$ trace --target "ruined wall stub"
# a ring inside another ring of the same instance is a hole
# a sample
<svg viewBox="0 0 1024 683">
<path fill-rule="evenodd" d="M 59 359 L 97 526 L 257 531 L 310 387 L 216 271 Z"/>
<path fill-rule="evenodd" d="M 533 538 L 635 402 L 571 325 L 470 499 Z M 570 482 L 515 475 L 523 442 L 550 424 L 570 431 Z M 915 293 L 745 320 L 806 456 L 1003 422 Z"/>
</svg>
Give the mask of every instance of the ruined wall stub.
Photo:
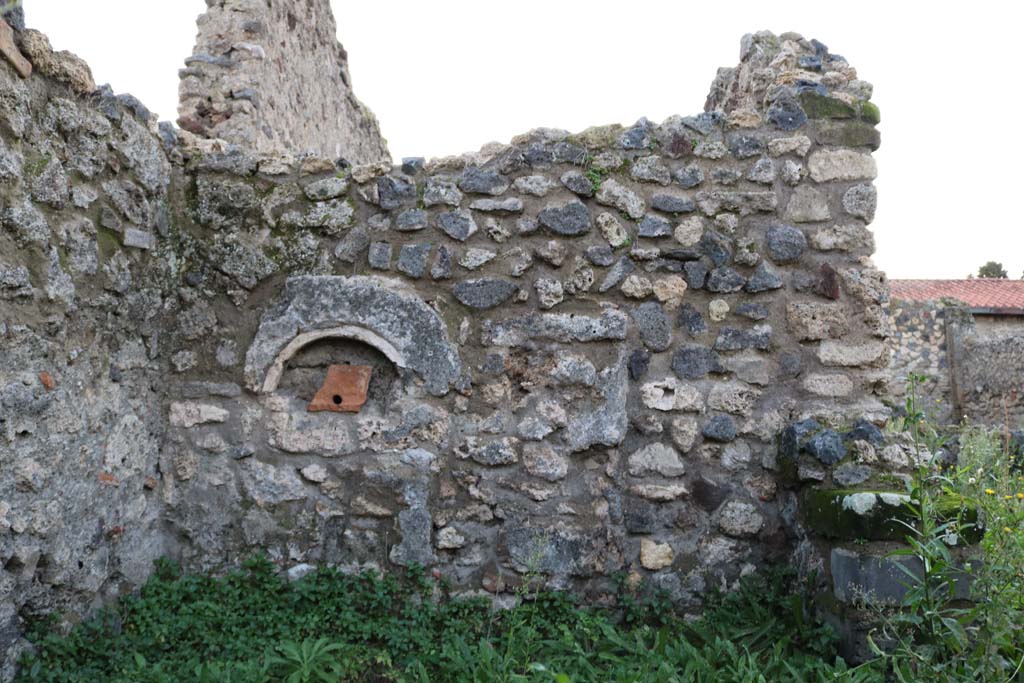
<svg viewBox="0 0 1024 683">
<path fill-rule="evenodd" d="M 262 0 L 207 0 L 208 11 L 198 18 L 199 31 L 193 53 L 180 73 L 178 124 L 186 130 L 205 137 L 222 139 L 257 153 L 309 153 L 332 158 L 343 158 L 354 165 L 391 159 L 374 115 L 353 93 L 346 52 L 336 39 L 336 25 L 328 0 L 311 0 L 307 2 L 266 2 Z"/>
</svg>

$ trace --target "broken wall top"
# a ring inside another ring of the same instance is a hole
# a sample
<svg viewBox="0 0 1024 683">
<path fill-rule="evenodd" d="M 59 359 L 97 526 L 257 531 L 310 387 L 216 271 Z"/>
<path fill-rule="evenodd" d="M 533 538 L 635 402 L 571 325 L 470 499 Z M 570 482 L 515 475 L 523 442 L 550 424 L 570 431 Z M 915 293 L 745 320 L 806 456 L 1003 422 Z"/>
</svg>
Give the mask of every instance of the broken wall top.
<svg viewBox="0 0 1024 683">
<path fill-rule="evenodd" d="M 740 64 L 736 67 L 719 69 L 711 87 L 705 106 L 707 112 L 721 111 L 727 116 L 729 125 L 737 127 L 754 127 L 763 122 L 781 130 L 791 131 L 802 128 L 809 120 L 860 120 L 871 126 L 879 122 L 878 108 L 869 102 L 873 89 L 871 84 L 858 78 L 856 70 L 842 56 L 830 53 L 826 45 L 814 39 L 808 40 L 796 33 L 785 33 L 779 36 L 767 31 L 745 35 L 741 41 Z"/>
<path fill-rule="evenodd" d="M 260 0 L 207 0 L 208 10 L 198 20 L 199 31 L 194 49 L 180 74 L 178 124 L 184 129 L 204 137 L 222 139 L 258 153 L 311 153 L 330 158 L 344 158 L 353 165 L 391 159 L 374 114 L 356 98 L 352 90 L 345 50 L 336 39 L 336 25 L 328 0 L 271 3 Z"/>
</svg>

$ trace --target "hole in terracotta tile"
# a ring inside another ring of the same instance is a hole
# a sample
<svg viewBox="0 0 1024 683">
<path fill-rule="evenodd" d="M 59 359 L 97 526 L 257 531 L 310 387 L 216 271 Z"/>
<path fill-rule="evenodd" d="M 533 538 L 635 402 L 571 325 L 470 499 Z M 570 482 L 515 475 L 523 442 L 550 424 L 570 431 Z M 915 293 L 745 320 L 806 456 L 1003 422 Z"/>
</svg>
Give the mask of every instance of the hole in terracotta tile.
<svg viewBox="0 0 1024 683">
<path fill-rule="evenodd" d="M 323 411 L 344 412 L 359 412 L 366 402 L 369 385 L 373 370 L 372 366 L 360 365 L 346 365 L 333 364 L 328 367 L 326 376 L 320 389 L 309 404 L 307 410 L 311 412 Z"/>
<path fill-rule="evenodd" d="M 346 366 L 361 365 L 373 368 L 365 404 L 360 412 L 371 410 L 384 413 L 393 397 L 392 392 L 400 386 L 398 371 L 392 362 L 377 350 L 359 342 L 346 339 L 328 339 L 318 341 L 303 348 L 286 364 L 278 390 L 282 394 L 302 400 L 303 405 L 308 406 L 323 386 L 328 369 L 332 365 Z M 333 404 L 333 395 L 342 396 L 342 405 L 349 399 L 339 391 L 335 391 L 325 398 Z"/>
</svg>

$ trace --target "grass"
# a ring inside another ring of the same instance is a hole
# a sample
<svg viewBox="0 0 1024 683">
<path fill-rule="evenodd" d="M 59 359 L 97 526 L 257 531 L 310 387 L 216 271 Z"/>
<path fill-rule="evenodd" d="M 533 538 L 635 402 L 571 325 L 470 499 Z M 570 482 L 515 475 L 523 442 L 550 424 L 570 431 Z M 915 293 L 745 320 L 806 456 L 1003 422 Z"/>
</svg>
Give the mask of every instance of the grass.
<svg viewBox="0 0 1024 683">
<path fill-rule="evenodd" d="M 18 682 L 164 683 L 181 681 L 257 683 L 327 681 L 406 681 L 410 683 L 622 682 L 643 683 L 698 681 L 729 683 L 881 680 L 868 670 L 852 674 L 836 655 L 833 631 L 811 619 L 802 593 L 792 574 L 774 572 L 745 579 L 736 593 L 710 596 L 704 616 L 691 622 L 669 609 L 670 601 L 654 594 L 645 598 L 622 587 L 615 609 L 580 606 L 566 593 L 522 592 L 516 608 L 498 611 L 489 600 L 450 597 L 444 585 L 415 570 L 402 578 L 321 570 L 291 583 L 276 574 L 271 563 L 258 558 L 224 577 L 184 574 L 164 561 L 140 592 L 64 634 L 39 623 L 31 635 L 37 650 L 23 659 Z"/>
</svg>

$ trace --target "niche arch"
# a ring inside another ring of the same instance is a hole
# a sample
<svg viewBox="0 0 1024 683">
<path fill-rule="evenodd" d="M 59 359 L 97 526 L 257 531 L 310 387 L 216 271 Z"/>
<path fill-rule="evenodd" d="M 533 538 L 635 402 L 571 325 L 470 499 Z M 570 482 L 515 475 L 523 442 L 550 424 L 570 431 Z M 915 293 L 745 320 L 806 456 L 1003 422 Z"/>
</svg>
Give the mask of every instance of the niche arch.
<svg viewBox="0 0 1024 683">
<path fill-rule="evenodd" d="M 266 373 L 260 393 L 273 393 L 279 386 L 286 364 L 303 349 L 318 342 L 328 340 L 346 340 L 360 342 L 378 350 L 399 369 L 407 369 L 407 365 L 403 356 L 392 344 L 382 337 L 369 330 L 352 325 L 344 325 L 321 330 L 316 330 L 299 334 L 280 351 Z"/>
<path fill-rule="evenodd" d="M 450 342 L 445 324 L 437 313 L 403 283 L 392 279 L 366 276 L 295 276 L 287 279 L 281 297 L 262 317 L 255 337 L 246 354 L 245 379 L 248 388 L 255 393 L 271 393 L 277 389 L 287 361 L 303 348 L 318 341 L 332 338 L 353 340 L 377 349 L 398 368 L 410 371 L 422 379 L 426 388 L 434 396 L 444 396 L 459 380 L 462 374 L 461 363 L 456 349 Z"/>
</svg>

